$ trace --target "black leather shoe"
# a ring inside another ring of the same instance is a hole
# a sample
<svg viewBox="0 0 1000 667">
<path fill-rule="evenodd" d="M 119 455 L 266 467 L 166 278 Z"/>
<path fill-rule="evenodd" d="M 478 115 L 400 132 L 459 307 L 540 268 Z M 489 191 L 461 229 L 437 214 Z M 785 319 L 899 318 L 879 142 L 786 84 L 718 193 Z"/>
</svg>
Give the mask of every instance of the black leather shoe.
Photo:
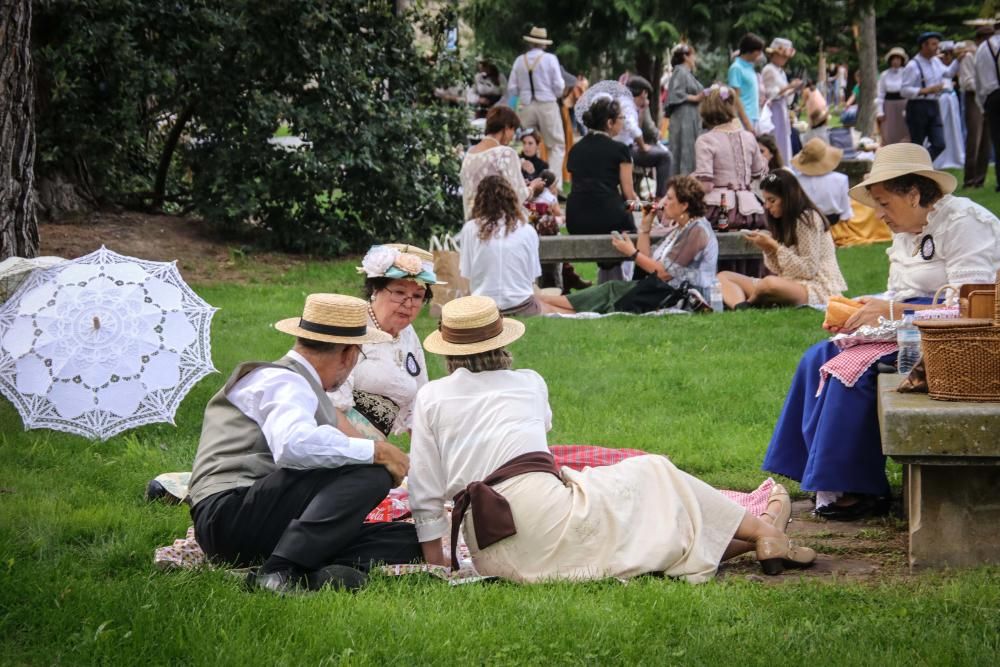
<svg viewBox="0 0 1000 667">
<path fill-rule="evenodd" d="M 335 590 L 357 590 L 366 584 L 368 577 L 364 572 L 347 566 L 339 565 L 331 565 L 306 573 L 304 579 L 306 586 L 310 591 L 317 591 L 324 588 Z"/>
<path fill-rule="evenodd" d="M 249 590 L 263 590 L 281 595 L 286 595 L 300 593 L 304 590 L 301 586 L 303 577 L 293 570 L 278 570 L 273 572 L 265 573 L 252 572 L 247 575 L 246 585 Z"/>
<path fill-rule="evenodd" d="M 815 509 L 813 515 L 818 517 L 836 521 L 853 521 L 868 517 L 885 516 L 890 512 L 891 498 L 872 496 L 860 496 L 856 502 L 848 505 L 834 503 Z"/>
</svg>

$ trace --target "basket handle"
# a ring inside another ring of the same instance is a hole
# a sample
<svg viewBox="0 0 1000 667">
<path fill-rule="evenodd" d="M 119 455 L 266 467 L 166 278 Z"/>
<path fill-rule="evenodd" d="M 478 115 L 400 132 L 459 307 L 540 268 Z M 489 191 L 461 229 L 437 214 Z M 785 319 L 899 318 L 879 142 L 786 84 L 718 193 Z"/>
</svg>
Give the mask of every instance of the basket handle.
<svg viewBox="0 0 1000 667">
<path fill-rule="evenodd" d="M 942 291 L 950 289 L 954 291 L 957 294 L 960 288 L 951 284 L 944 284 L 936 290 L 932 298 L 932 305 L 937 305 L 937 298 L 941 295 Z M 942 298 L 941 304 L 944 305 L 948 297 Z M 998 271 L 998 285 L 1000 285 L 1000 271 Z M 999 310 L 997 314 L 1000 314 Z M 997 323 L 1000 323 L 999 319 Z"/>
</svg>

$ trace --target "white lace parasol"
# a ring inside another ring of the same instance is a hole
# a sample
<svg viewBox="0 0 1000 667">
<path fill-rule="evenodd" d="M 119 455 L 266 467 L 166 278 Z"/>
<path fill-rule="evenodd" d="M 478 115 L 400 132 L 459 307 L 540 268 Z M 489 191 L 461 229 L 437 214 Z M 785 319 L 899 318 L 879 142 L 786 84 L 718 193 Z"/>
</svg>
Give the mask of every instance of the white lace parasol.
<svg viewBox="0 0 1000 667">
<path fill-rule="evenodd" d="M 64 258 L 52 256 L 43 256 L 29 259 L 18 257 L 11 257 L 0 262 L 0 303 L 4 302 L 15 292 L 17 288 L 27 277 L 31 271 L 41 268 L 47 268 L 65 262 Z"/>
<path fill-rule="evenodd" d="M 610 97 L 618 101 L 622 108 L 622 114 L 637 114 L 633 96 L 627 86 L 612 80 L 603 80 L 594 84 L 587 89 L 574 106 L 574 113 L 578 123 L 584 124 L 583 115 L 593 103 L 602 98 Z"/>
<path fill-rule="evenodd" d="M 155 422 L 171 422 L 183 397 L 198 380 L 215 370 L 211 361 L 210 322 L 216 310 L 192 291 L 183 281 L 174 262 L 152 262 L 124 256 L 103 248 L 88 255 L 53 267 L 32 272 L 0 310 L 0 392 L 17 407 L 27 429 L 50 428 L 103 440 L 128 429 Z"/>
</svg>

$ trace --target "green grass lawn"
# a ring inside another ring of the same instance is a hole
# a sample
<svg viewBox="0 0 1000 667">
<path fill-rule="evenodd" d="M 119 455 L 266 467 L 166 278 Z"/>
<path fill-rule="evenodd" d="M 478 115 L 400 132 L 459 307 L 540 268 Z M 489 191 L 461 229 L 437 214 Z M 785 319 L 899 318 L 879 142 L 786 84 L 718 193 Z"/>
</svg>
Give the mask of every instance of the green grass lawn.
<svg viewBox="0 0 1000 667">
<path fill-rule="evenodd" d="M 781 585 L 766 585 L 737 575 L 699 586 L 661 579 L 533 586 L 489 584 L 453 588 L 430 578 L 383 578 L 356 595 L 328 592 L 291 600 L 244 592 L 239 581 L 221 571 L 160 573 L 152 565 L 152 549 L 183 535 L 190 521 L 184 508 L 143 502 L 144 483 L 159 472 L 188 469 L 196 448 L 203 406 L 239 360 L 278 358 L 290 342 L 267 325 L 300 312 L 305 294 L 314 291 L 358 292 L 354 261 L 305 264 L 266 284 L 195 286 L 200 295 L 221 309 L 213 324 L 213 357 L 221 373 L 206 378 L 186 397 L 176 424 L 145 427 L 100 444 L 49 431 L 23 432 L 20 418 L 6 401 L 0 402 L 0 664 L 223 664 L 227 665 L 440 664 L 943 664 L 995 664 L 1000 653 L 1000 569 L 875 579 L 861 583 L 834 578 L 807 580 L 786 574 Z M 598 321 L 529 320 L 526 336 L 512 347 L 517 365 L 536 369 L 548 380 L 555 423 L 549 442 L 627 446 L 668 454 L 681 467 L 717 486 L 748 490 L 763 480 L 759 465 L 797 360 L 806 346 L 823 338 L 821 314 L 810 309 L 656 318 L 610 318 Z M 885 289 L 885 246 L 846 249 L 838 253 L 853 294 Z M 425 335 L 435 324 L 423 316 L 416 326 Z M 442 364 L 430 359 L 431 377 L 441 376 Z"/>
</svg>

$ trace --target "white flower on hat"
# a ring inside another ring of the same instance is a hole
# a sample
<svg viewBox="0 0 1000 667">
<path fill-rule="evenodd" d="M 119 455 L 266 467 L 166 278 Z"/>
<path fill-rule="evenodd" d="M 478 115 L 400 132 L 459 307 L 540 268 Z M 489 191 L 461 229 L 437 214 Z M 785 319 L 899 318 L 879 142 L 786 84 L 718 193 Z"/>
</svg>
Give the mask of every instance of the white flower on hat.
<svg viewBox="0 0 1000 667">
<path fill-rule="evenodd" d="M 408 274 L 415 275 L 421 272 L 423 268 L 422 260 L 416 255 L 408 253 L 399 253 L 393 263 L 396 267 Z"/>
<path fill-rule="evenodd" d="M 368 277 L 382 277 L 392 266 L 400 254 L 396 249 L 387 247 L 382 245 L 378 245 L 370 248 L 362 260 L 362 268 Z"/>
</svg>

